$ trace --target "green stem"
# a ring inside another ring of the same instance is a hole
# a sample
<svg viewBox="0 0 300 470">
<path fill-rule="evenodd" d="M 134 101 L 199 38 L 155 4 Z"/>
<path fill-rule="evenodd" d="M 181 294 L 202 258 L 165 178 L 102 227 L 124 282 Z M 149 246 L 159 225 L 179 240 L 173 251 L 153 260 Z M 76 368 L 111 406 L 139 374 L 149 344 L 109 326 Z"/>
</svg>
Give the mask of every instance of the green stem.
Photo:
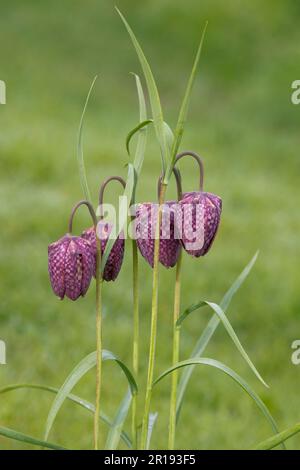
<svg viewBox="0 0 300 470">
<path fill-rule="evenodd" d="M 172 366 L 179 362 L 180 346 L 180 328 L 176 324 L 180 314 L 180 307 L 181 285 L 181 273 L 182 253 L 180 252 L 176 268 L 176 277 L 175 284 L 174 303 L 173 326 L 173 345 L 172 362 Z M 173 450 L 175 446 L 176 418 L 177 385 L 178 383 L 178 370 L 176 370 L 172 373 L 171 394 L 170 403 L 169 426 L 169 432 L 168 449 Z"/>
<path fill-rule="evenodd" d="M 96 375 L 96 397 L 94 419 L 94 449 L 98 451 L 99 439 L 99 424 L 100 406 L 101 386 L 102 364 L 102 284 L 101 261 L 101 242 L 96 234 L 97 240 L 97 249 L 96 272 L 96 348 L 97 352 Z"/>
<path fill-rule="evenodd" d="M 133 359 L 133 372 L 136 380 L 138 383 L 139 361 L 139 301 L 138 278 L 138 259 L 137 244 L 135 240 L 132 240 L 133 271 Z M 137 412 L 137 394 L 134 394 L 132 401 L 132 430 L 133 448 L 137 449 L 138 445 L 138 435 Z"/>
<path fill-rule="evenodd" d="M 152 289 L 151 327 L 150 340 L 147 381 L 146 391 L 144 412 L 142 425 L 141 446 L 142 450 L 146 449 L 149 417 L 152 394 L 152 386 L 154 370 L 156 345 L 157 327 L 158 305 L 158 298 L 159 258 L 160 234 L 160 230 L 162 215 L 162 205 L 164 201 L 167 185 L 162 183 L 160 190 L 158 213 L 155 235 L 154 252 L 153 280 Z"/>
</svg>

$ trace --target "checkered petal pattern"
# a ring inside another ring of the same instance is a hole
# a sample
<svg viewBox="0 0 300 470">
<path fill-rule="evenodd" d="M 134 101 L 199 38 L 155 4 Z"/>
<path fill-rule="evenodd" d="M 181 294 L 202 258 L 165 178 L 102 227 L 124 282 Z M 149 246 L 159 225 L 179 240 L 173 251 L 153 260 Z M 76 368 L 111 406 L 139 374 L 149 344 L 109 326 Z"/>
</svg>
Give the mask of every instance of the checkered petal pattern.
<svg viewBox="0 0 300 470">
<path fill-rule="evenodd" d="M 154 203 L 144 203 L 142 204 L 138 204 L 136 211 L 135 228 L 138 248 L 141 254 L 149 264 L 153 268 L 154 262 L 155 229 L 157 221 L 158 211 L 158 205 Z M 177 201 L 168 201 L 164 203 L 162 211 L 162 220 L 160 229 L 159 260 L 161 264 L 168 268 L 175 266 L 178 258 L 181 247 L 180 242 L 176 237 L 176 234 L 174 222 L 174 209 L 177 204 Z"/>
<path fill-rule="evenodd" d="M 124 257 L 125 243 L 123 232 L 117 237 L 107 261 L 104 269 L 103 276 L 104 281 L 115 281 L 120 271 Z M 97 226 L 97 232 L 99 237 L 101 241 L 101 251 L 102 255 L 103 255 L 107 242 L 112 229 L 112 224 L 108 223 L 109 222 L 100 221 Z M 96 254 L 97 250 L 96 243 L 96 234 L 93 226 L 82 233 L 82 238 L 89 241 L 93 247 L 93 251 L 95 260 L 96 260 Z M 94 271 L 94 277 L 96 274 L 96 267 Z"/>
<path fill-rule="evenodd" d="M 186 252 L 195 257 L 205 256 L 211 247 L 216 235 L 219 226 L 222 209 L 222 199 L 216 195 L 206 192 L 190 192 L 184 194 L 176 207 L 175 222 L 180 233 L 180 237 L 182 245 Z"/>
<path fill-rule="evenodd" d="M 95 261 L 93 248 L 89 241 L 81 238 L 73 236 L 67 234 L 59 240 L 49 245 L 48 250 L 48 269 L 52 288 L 55 294 L 62 299 L 66 296 L 72 300 L 76 300 L 81 296 L 85 295 L 89 287 L 95 268 Z"/>
</svg>

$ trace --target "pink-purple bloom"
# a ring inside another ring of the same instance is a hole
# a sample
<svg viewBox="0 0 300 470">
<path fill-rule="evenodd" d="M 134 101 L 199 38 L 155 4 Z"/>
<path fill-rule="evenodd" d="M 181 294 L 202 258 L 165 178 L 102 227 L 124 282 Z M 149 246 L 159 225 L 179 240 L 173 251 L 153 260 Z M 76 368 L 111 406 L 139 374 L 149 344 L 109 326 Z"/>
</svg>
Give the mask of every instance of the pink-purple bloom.
<svg viewBox="0 0 300 470">
<path fill-rule="evenodd" d="M 104 281 L 115 281 L 120 271 L 122 265 L 124 254 L 125 242 L 124 237 L 122 232 L 117 238 L 110 253 L 104 269 L 103 276 Z M 101 251 L 102 255 L 103 255 L 109 236 L 113 227 L 111 223 L 102 221 L 99 221 L 97 227 L 97 234 L 101 241 Z M 93 226 L 82 233 L 82 238 L 89 241 L 93 249 L 94 258 L 96 259 L 97 250 L 96 237 L 96 232 Z M 96 276 L 96 262 L 95 267 L 93 274 Z"/>
<path fill-rule="evenodd" d="M 85 295 L 89 287 L 95 268 L 95 260 L 93 248 L 89 241 L 82 238 L 68 234 L 57 241 L 49 245 L 48 250 L 48 268 L 52 287 L 55 294 L 62 299 L 66 296 L 71 300 L 75 300 L 79 297 Z"/>
<path fill-rule="evenodd" d="M 141 254 L 152 268 L 154 264 L 154 255 L 155 235 L 158 211 L 158 204 L 152 203 L 144 203 L 137 206 L 135 223 L 136 237 L 137 245 Z M 162 207 L 162 219 L 160 229 L 159 254 L 159 262 L 167 268 L 175 266 L 181 249 L 180 242 L 176 237 L 174 219 L 174 208 L 178 203 L 175 201 L 166 201 Z"/>
<path fill-rule="evenodd" d="M 176 221 L 180 235 L 182 245 L 187 253 L 195 257 L 203 256 L 208 252 L 212 245 L 218 229 L 222 208 L 222 201 L 220 197 L 211 193 L 201 192 L 193 192 L 185 193 L 176 207 Z"/>
</svg>

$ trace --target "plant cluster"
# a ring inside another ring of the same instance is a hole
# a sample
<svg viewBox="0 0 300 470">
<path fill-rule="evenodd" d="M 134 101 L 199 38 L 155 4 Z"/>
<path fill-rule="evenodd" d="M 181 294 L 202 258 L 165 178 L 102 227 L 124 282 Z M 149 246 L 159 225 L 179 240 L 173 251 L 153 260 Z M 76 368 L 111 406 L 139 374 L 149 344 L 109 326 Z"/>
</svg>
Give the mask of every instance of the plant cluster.
<svg viewBox="0 0 300 470">
<path fill-rule="evenodd" d="M 170 406 L 168 429 L 168 449 L 176 448 L 176 431 L 187 385 L 196 366 L 207 366 L 215 368 L 233 379 L 254 402 L 270 424 L 275 435 L 258 448 L 271 448 L 282 442 L 289 436 L 278 433 L 278 428 L 267 407 L 249 384 L 233 370 L 222 362 L 203 356 L 204 351 L 218 326 L 222 324 L 240 354 L 260 382 L 267 386 L 246 352 L 226 315 L 231 300 L 250 272 L 257 258 L 256 254 L 227 291 L 219 304 L 202 299 L 182 311 L 181 304 L 181 268 L 183 252 L 197 258 L 207 254 L 214 242 L 221 218 L 222 202 L 221 197 L 203 190 L 204 176 L 203 160 L 193 151 L 179 152 L 192 90 L 206 29 L 205 25 L 181 107 L 174 133 L 165 121 L 158 91 L 150 66 L 132 30 L 123 15 L 118 11 L 135 48 L 145 77 L 151 109 L 151 119 L 147 115 L 146 102 L 140 78 L 135 74 L 139 103 L 140 123 L 127 135 L 126 146 L 129 156 L 131 139 L 136 135 L 137 141 L 134 159 L 129 163 L 126 181 L 119 176 L 113 176 L 104 181 L 100 189 L 98 210 L 93 208 L 85 170 L 82 145 L 83 120 L 94 81 L 88 94 L 80 124 L 78 138 L 78 159 L 81 181 L 85 199 L 77 203 L 72 210 L 67 234 L 48 246 L 48 265 L 51 284 L 55 294 L 61 299 L 66 297 L 74 301 L 86 294 L 94 277 L 96 284 L 96 350 L 81 360 L 71 372 L 59 389 L 42 385 L 19 384 L 6 387 L 0 394 L 19 388 L 33 388 L 56 394 L 47 418 L 44 440 L 39 440 L 7 428 L 0 428 L 0 434 L 9 438 L 53 449 L 63 449 L 58 445 L 51 443 L 48 438 L 58 413 L 66 399 L 94 413 L 94 450 L 99 448 L 99 422 L 103 422 L 108 428 L 105 449 L 117 449 L 121 441 L 129 448 L 150 449 L 153 429 L 158 416 L 151 408 L 153 388 L 167 376 L 171 375 Z M 104 281 L 116 281 L 121 268 L 125 251 L 124 227 L 129 216 L 135 233 L 132 237 L 132 257 L 133 275 L 132 279 L 133 305 L 132 363 L 130 367 L 110 351 L 103 349 L 102 301 Z M 160 263 L 163 267 L 176 269 L 174 294 L 172 354 L 172 365 L 154 379 L 158 321 L 159 267 Z M 140 350 L 139 307 L 139 252 L 152 268 L 152 299 L 147 381 L 145 393 L 140 390 L 139 377 Z M 141 174 L 146 147 L 147 128 L 153 124 L 161 156 L 161 174 L 158 179 L 158 202 L 136 203 L 136 190 Z M 114 417 L 110 418 L 104 413 L 101 399 L 102 363 L 107 360 L 116 362 L 128 380 L 128 389 Z M 180 340 L 181 326 L 188 316 L 202 307 L 209 307 L 213 314 L 207 326 L 200 336 L 190 358 L 180 361 Z M 110 181 L 118 181 L 123 188 L 127 206 L 122 208 L 119 226 L 113 221 L 106 220 L 103 208 L 104 190 Z M 186 193 L 182 192 L 182 178 L 177 163 L 183 158 L 194 158 L 200 171 L 199 189 Z M 96 397 L 94 405 L 73 394 L 72 390 L 84 375 L 96 367 Z M 73 218 L 80 206 L 86 206 L 90 213 L 93 224 L 78 236 L 73 235 Z M 167 189 L 172 173 L 177 180 L 177 200 L 166 200 Z M 125 431 L 125 424 L 131 408 L 131 433 Z M 138 415 L 138 402 L 144 405 L 143 417 Z M 129 209 L 134 206 L 134 215 Z"/>
</svg>

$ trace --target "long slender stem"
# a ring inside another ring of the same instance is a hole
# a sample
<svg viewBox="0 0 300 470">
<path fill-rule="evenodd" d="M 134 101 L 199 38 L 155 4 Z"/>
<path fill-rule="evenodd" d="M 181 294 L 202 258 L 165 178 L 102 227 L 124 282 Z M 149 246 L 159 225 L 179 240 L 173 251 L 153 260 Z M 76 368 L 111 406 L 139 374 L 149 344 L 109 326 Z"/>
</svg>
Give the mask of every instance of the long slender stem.
<svg viewBox="0 0 300 470">
<path fill-rule="evenodd" d="M 175 282 L 174 303 L 173 326 L 173 342 L 172 365 L 173 365 L 179 361 L 180 347 L 180 327 L 177 327 L 176 323 L 179 317 L 180 311 L 181 283 L 181 274 L 182 252 L 180 252 L 176 268 L 176 278 Z M 176 406 L 177 394 L 178 374 L 178 370 L 176 370 L 172 373 L 171 394 L 170 403 L 169 426 L 169 432 L 168 449 L 173 450 L 175 446 L 176 418 Z"/>
<path fill-rule="evenodd" d="M 158 307 L 158 273 L 159 257 L 160 235 L 160 229 L 162 217 L 162 205 L 164 201 L 167 185 L 162 183 L 160 190 L 158 213 L 155 235 L 154 252 L 153 280 L 152 289 L 151 327 L 148 367 L 144 414 L 143 417 L 141 441 L 141 448 L 145 450 L 147 442 L 148 426 L 150 409 L 152 394 L 152 386 L 155 361 L 157 327 Z"/>
<path fill-rule="evenodd" d="M 139 361 L 139 300 L 138 277 L 138 256 L 136 240 L 132 240 L 133 271 L 133 359 L 132 357 L 133 365 L 133 372 L 136 380 L 138 383 Z M 137 412 L 137 394 L 134 394 L 132 402 L 132 432 L 133 444 L 134 448 L 138 448 L 138 435 Z"/>
<path fill-rule="evenodd" d="M 101 242 L 96 234 L 97 244 L 97 250 L 96 273 L 96 348 L 97 352 L 96 375 L 96 400 L 95 404 L 94 425 L 94 449 L 98 451 L 99 439 L 99 423 L 100 407 L 101 387 L 102 365 L 102 284 L 101 261 Z"/>
<path fill-rule="evenodd" d="M 96 367 L 96 398 L 94 420 L 94 449 L 98 451 L 99 439 L 99 426 L 100 404 L 101 393 L 102 371 L 102 289 L 103 279 L 101 266 L 102 258 L 102 252 L 101 241 L 98 236 L 97 231 L 97 219 L 94 224 L 96 235 L 97 254 L 96 261 L 96 352 L 97 356 Z M 113 180 L 119 181 L 125 189 L 126 184 L 123 178 L 117 176 L 113 176 L 106 179 L 101 185 L 99 193 L 100 220 L 103 218 L 103 203 L 104 191 L 108 183 Z"/>
</svg>

